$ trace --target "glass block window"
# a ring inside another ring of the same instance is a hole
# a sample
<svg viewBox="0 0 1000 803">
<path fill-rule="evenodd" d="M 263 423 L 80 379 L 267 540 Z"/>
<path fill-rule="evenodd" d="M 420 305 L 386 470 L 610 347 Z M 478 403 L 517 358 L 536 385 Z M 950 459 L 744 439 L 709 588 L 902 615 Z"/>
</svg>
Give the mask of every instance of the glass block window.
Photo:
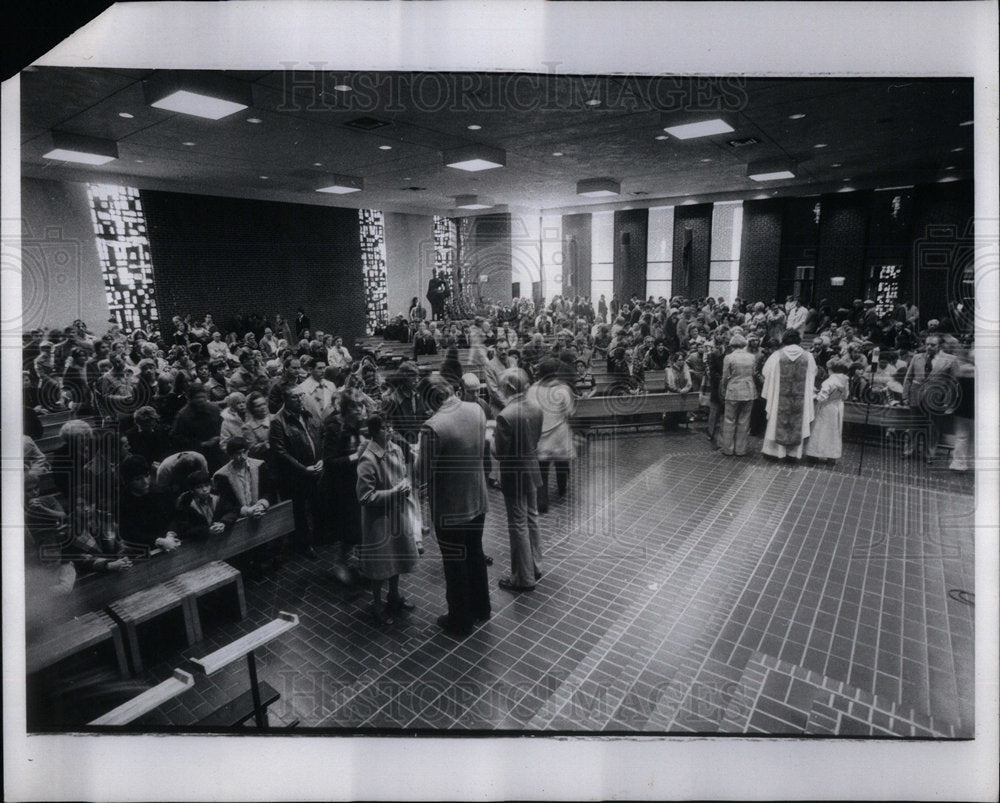
<svg viewBox="0 0 1000 803">
<path fill-rule="evenodd" d="M 455 280 L 458 257 L 458 228 L 456 220 L 440 216 L 435 216 L 433 224 L 434 248 L 434 275 L 444 279 L 451 292 L 447 301 L 447 305 L 454 305 L 456 300 L 460 296 L 460 292 L 456 292 L 456 284 Z"/>
<path fill-rule="evenodd" d="M 891 314 L 899 296 L 899 280 L 901 272 L 901 265 L 882 265 L 871 267 L 870 272 L 868 291 L 866 297 L 876 301 L 876 312 L 880 315 Z"/>
<path fill-rule="evenodd" d="M 365 282 L 366 314 L 366 333 L 371 336 L 375 331 L 387 325 L 388 317 L 386 255 L 383 212 L 376 210 L 360 209 L 359 213 L 362 266 Z"/>
<path fill-rule="evenodd" d="M 159 329 L 159 317 L 156 304 L 154 278 L 145 218 L 137 188 L 114 185 L 88 184 L 88 193 L 97 246 L 109 308 L 113 318 L 126 332 L 141 328 L 150 333 Z"/>
</svg>

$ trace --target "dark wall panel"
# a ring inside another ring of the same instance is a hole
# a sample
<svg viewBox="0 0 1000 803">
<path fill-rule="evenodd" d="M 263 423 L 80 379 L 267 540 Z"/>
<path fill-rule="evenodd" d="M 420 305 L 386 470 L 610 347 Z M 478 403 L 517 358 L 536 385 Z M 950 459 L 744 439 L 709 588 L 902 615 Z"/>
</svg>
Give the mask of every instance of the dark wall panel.
<svg viewBox="0 0 1000 803">
<path fill-rule="evenodd" d="M 692 298 L 703 297 L 708 294 L 711 251 L 711 238 L 712 204 L 701 204 L 675 207 L 672 288 L 673 294 Z"/>
<path fill-rule="evenodd" d="M 827 298 L 834 309 L 842 306 L 850 309 L 853 299 L 865 297 L 865 250 L 871 201 L 869 192 L 854 192 L 822 196 L 822 211 L 820 225 L 820 244 L 815 276 L 817 298 Z M 833 276 L 845 276 L 845 285 L 837 287 L 830 285 Z"/>
<path fill-rule="evenodd" d="M 743 225 L 741 249 L 739 297 L 752 302 L 768 301 L 774 296 L 778 282 L 782 227 L 782 201 L 777 199 L 746 201 L 743 206 Z"/>
<path fill-rule="evenodd" d="M 278 312 L 291 322 L 299 305 L 305 308 L 314 328 L 344 336 L 346 343 L 364 334 L 365 306 L 357 210 L 163 192 L 143 191 L 160 313 L 167 331 L 173 314 L 201 316 L 210 312 L 216 321 L 226 322 L 244 313 L 254 312 L 272 318 Z"/>
<path fill-rule="evenodd" d="M 562 274 L 562 294 L 569 296 L 581 295 L 589 297 L 591 290 L 591 279 L 592 215 L 588 213 L 562 216 L 563 255 Z"/>
<path fill-rule="evenodd" d="M 637 209 L 635 210 L 619 210 L 614 213 L 614 282 L 615 294 L 621 299 L 627 299 L 635 295 L 641 298 L 645 298 L 648 222 L 648 209 Z"/>
<path fill-rule="evenodd" d="M 790 294 L 800 295 L 805 303 L 813 302 L 818 303 L 825 298 L 829 283 L 822 285 L 811 279 L 797 280 L 797 274 L 811 267 L 814 280 L 817 275 L 818 253 L 821 214 L 826 212 L 819 197 L 787 198 L 783 200 L 782 226 L 778 282 L 774 295 L 782 304 Z"/>
<path fill-rule="evenodd" d="M 916 187 L 912 261 L 917 279 L 916 302 L 920 310 L 922 324 L 933 317 L 943 321 L 948 315 L 948 301 L 959 301 L 968 309 L 974 304 L 973 294 L 974 284 L 965 280 L 974 263 L 973 242 L 974 186 L 970 181 L 955 182 Z M 952 321 L 956 328 L 960 328 L 961 321 Z"/>
</svg>

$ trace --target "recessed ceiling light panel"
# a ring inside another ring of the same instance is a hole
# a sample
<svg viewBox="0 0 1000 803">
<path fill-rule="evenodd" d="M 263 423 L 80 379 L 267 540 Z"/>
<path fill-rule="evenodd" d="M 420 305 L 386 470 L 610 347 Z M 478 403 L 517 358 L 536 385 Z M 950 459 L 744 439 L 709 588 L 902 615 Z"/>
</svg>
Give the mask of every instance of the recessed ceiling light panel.
<svg viewBox="0 0 1000 803">
<path fill-rule="evenodd" d="M 748 177 L 753 180 L 758 181 L 769 181 L 795 178 L 795 174 L 789 170 L 778 170 L 776 171 L 750 174 Z"/>
<path fill-rule="evenodd" d="M 678 139 L 684 140 L 733 132 L 734 128 L 721 118 L 713 118 L 664 127 L 664 131 Z"/>
<path fill-rule="evenodd" d="M 606 197 L 619 195 L 621 191 L 621 187 L 620 183 L 611 178 L 599 177 L 578 181 L 576 191 L 578 195 L 589 197 Z"/>
<path fill-rule="evenodd" d="M 489 199 L 482 196 L 472 195 L 460 195 L 455 197 L 455 207 L 459 209 L 479 210 L 484 209 L 491 208 L 496 205 Z"/>
<path fill-rule="evenodd" d="M 184 71 L 160 70 L 142 82 L 146 103 L 152 107 L 213 120 L 218 120 L 248 108 L 252 102 L 252 92 L 249 84 L 219 73 L 189 73 Z"/>
<path fill-rule="evenodd" d="M 43 154 L 43 158 L 58 161 L 65 161 L 90 165 L 103 165 L 118 158 L 117 143 L 112 140 L 58 131 L 53 131 L 51 135 L 53 147 L 47 152 Z"/>
<path fill-rule="evenodd" d="M 506 154 L 504 150 L 483 145 L 471 145 L 447 151 L 443 155 L 443 161 L 446 166 L 470 172 L 475 172 L 502 167 L 506 166 Z"/>
<path fill-rule="evenodd" d="M 347 194 L 362 191 L 364 187 L 364 182 L 362 178 L 358 177 L 342 175 L 334 175 L 330 177 L 332 183 L 316 190 L 318 192 L 330 194 Z"/>
</svg>

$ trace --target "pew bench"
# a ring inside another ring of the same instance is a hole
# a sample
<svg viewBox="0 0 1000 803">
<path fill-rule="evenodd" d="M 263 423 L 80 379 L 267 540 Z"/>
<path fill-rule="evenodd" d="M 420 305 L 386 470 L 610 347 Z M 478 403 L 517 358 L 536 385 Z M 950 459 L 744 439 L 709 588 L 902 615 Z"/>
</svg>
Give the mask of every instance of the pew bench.
<svg viewBox="0 0 1000 803">
<path fill-rule="evenodd" d="M 28 675 L 36 674 L 53 667 L 64 660 L 106 643 L 112 646 L 120 676 L 125 680 L 130 677 L 121 631 L 116 623 L 104 612 L 89 612 L 81 616 L 49 628 L 39 640 L 27 644 L 26 657 L 26 669 Z"/>
<path fill-rule="evenodd" d="M 190 610 L 180 593 L 168 585 L 164 583 L 134 593 L 108 606 L 108 610 L 125 632 L 133 669 L 137 674 L 143 672 L 143 665 L 138 634 L 138 626 L 168 613 L 179 610 L 183 617 L 188 647 L 196 643 L 194 624 L 191 619 Z"/>
<path fill-rule="evenodd" d="M 241 572 L 223 561 L 214 561 L 167 581 L 166 585 L 178 594 L 187 608 L 187 616 L 193 627 L 195 641 L 201 641 L 203 637 L 200 613 L 198 603 L 201 598 L 220 589 L 231 586 L 234 593 L 240 621 L 246 617 L 247 608 Z"/>
<path fill-rule="evenodd" d="M 597 427 L 635 427 L 652 424 L 659 424 L 664 413 L 693 412 L 699 410 L 699 393 L 691 392 L 685 394 L 671 393 L 653 393 L 582 398 L 577 400 L 575 411 L 570 422 L 574 428 L 583 429 Z"/>
</svg>

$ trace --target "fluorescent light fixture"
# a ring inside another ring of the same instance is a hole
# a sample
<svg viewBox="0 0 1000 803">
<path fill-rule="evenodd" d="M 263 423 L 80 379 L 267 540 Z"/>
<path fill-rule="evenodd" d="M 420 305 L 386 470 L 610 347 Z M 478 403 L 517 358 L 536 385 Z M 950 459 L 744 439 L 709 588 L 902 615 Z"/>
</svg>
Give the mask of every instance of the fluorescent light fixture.
<svg viewBox="0 0 1000 803">
<path fill-rule="evenodd" d="M 327 186 L 322 187 L 315 190 L 319 192 L 333 194 L 347 194 L 355 192 L 362 191 L 364 187 L 364 183 L 363 178 L 343 175 L 335 175 L 331 177 L 333 183 Z"/>
<path fill-rule="evenodd" d="M 577 183 L 576 191 L 578 195 L 589 197 L 606 197 L 619 195 L 621 191 L 621 187 L 620 183 L 610 178 L 592 178 L 582 180 Z"/>
<path fill-rule="evenodd" d="M 490 199 L 472 194 L 460 195 L 455 197 L 455 208 L 462 209 L 478 210 L 491 208 L 495 205 Z"/>
<path fill-rule="evenodd" d="M 947 176 L 939 179 L 937 183 L 947 183 L 956 182 L 960 180 L 960 178 L 956 176 Z"/>
<path fill-rule="evenodd" d="M 974 124 L 974 120 L 968 120 L 961 123 L 960 122 L 960 127 L 970 126 Z"/>
<path fill-rule="evenodd" d="M 678 139 L 684 140 L 733 132 L 734 128 L 722 118 L 705 119 L 664 127 L 664 131 Z"/>
<path fill-rule="evenodd" d="M 390 145 L 380 145 L 379 148 L 380 150 L 389 151 L 387 150 L 392 150 L 392 146 Z"/>
<path fill-rule="evenodd" d="M 126 112 L 120 112 L 119 111 L 118 116 L 125 119 L 133 119 L 134 115 L 130 113 Z"/>
<path fill-rule="evenodd" d="M 54 148 L 43 154 L 43 158 L 59 161 L 64 161 L 90 165 L 103 165 L 118 158 L 117 143 L 113 140 L 58 131 L 53 131 L 51 135 Z"/>
<path fill-rule="evenodd" d="M 789 115 L 789 119 L 795 120 L 802 119 L 806 116 L 804 113 L 797 113 Z"/>
<path fill-rule="evenodd" d="M 468 131 L 469 130 L 479 130 L 483 127 L 482 126 L 477 124 L 471 124 L 467 126 Z"/>
<path fill-rule="evenodd" d="M 830 279 L 831 286 L 840 287 L 844 286 L 845 282 L 845 276 L 831 276 Z"/>
<path fill-rule="evenodd" d="M 795 165 L 786 160 L 784 161 L 779 160 L 775 161 L 769 161 L 754 162 L 747 165 L 747 175 L 751 180 L 758 181 L 771 181 L 795 178 Z"/>
<path fill-rule="evenodd" d="M 476 172 L 506 166 L 506 154 L 504 150 L 484 145 L 471 145 L 447 151 L 443 155 L 444 164 L 449 167 L 471 172 Z"/>
<path fill-rule="evenodd" d="M 352 91 L 352 87 L 346 84 L 338 84 L 333 87 L 335 91 L 342 92 L 347 92 Z"/>
<path fill-rule="evenodd" d="M 758 181 L 769 181 L 795 178 L 795 174 L 789 170 L 780 170 L 776 171 L 750 174 L 748 177 L 753 180 Z"/>
<path fill-rule="evenodd" d="M 163 70 L 155 73 L 142 83 L 147 104 L 155 108 L 215 120 L 223 118 L 248 108 L 252 102 L 252 93 L 249 84 L 222 74 Z"/>
</svg>

